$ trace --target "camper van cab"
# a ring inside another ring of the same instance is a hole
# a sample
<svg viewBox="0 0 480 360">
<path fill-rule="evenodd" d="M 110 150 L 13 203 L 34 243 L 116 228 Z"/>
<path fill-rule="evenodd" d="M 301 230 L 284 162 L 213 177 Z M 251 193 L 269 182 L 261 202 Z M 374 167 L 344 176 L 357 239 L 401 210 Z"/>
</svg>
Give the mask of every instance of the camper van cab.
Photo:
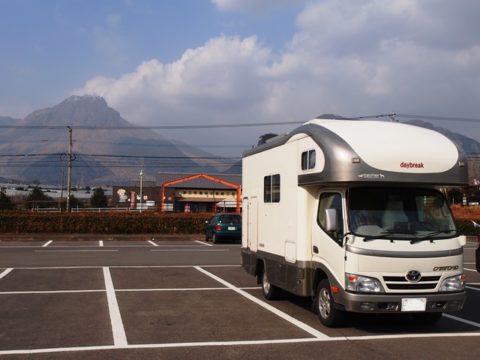
<svg viewBox="0 0 480 360">
<path fill-rule="evenodd" d="M 328 327 L 340 324 L 347 312 L 380 313 L 408 313 L 424 321 L 432 322 L 438 320 L 444 312 L 461 310 L 465 297 L 463 267 L 463 248 L 466 238 L 458 235 L 450 209 L 440 186 L 462 186 L 468 182 L 465 162 L 454 143 L 440 133 L 427 129 L 395 122 L 314 119 L 286 135 L 272 138 L 243 154 L 243 192 L 242 263 L 247 272 L 257 277 L 267 300 L 279 297 L 282 290 L 301 296 L 312 297 L 321 322 Z"/>
</svg>

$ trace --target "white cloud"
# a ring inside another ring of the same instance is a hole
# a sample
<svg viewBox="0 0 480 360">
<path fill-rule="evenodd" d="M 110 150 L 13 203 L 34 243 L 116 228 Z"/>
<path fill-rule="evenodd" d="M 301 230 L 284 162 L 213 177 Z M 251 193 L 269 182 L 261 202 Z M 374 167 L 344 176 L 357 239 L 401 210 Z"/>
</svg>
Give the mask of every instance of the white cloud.
<svg viewBox="0 0 480 360">
<path fill-rule="evenodd" d="M 98 77 L 90 80 L 76 92 L 102 95 L 129 120 L 140 124 L 203 123 L 220 123 L 305 120 L 323 113 L 334 113 L 347 116 L 393 112 L 478 117 L 478 100 L 480 93 L 480 31 L 475 14 L 480 13 L 480 2 L 473 0 L 461 0 L 454 3 L 447 0 L 396 0 L 387 2 L 383 0 L 323 0 L 309 3 L 297 17 L 298 29 L 281 54 L 274 54 L 254 37 L 244 38 L 220 36 L 207 41 L 203 46 L 188 50 L 175 62 L 164 64 L 156 59 L 144 62 L 133 72 L 114 79 Z M 250 142 L 260 133 L 279 129 L 251 129 L 247 130 L 223 130 L 223 136 L 234 136 L 237 141 Z M 253 5 L 255 1 L 214 0 L 215 4 L 222 10 L 241 10 Z M 213 133 L 182 134 L 182 139 L 198 143 L 199 135 L 207 141 L 218 141 L 220 131 Z"/>
<path fill-rule="evenodd" d="M 271 9 L 282 7 L 289 5 L 302 3 L 306 0 L 210 0 L 220 11 L 233 12 L 262 12 L 267 11 Z"/>
</svg>

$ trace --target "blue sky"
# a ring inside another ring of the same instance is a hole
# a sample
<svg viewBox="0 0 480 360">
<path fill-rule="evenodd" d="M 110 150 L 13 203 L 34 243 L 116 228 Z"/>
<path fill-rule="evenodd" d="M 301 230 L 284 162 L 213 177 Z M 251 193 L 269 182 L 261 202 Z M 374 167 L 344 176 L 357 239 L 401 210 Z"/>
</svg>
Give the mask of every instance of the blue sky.
<svg viewBox="0 0 480 360">
<path fill-rule="evenodd" d="M 0 103 L 3 114 L 22 117 L 35 108 L 49 106 L 68 96 L 73 89 L 79 87 L 87 80 L 98 75 L 116 77 L 133 70 L 143 61 L 156 58 L 166 63 L 174 61 L 182 55 L 186 49 L 199 47 L 209 39 L 221 34 L 245 37 L 256 35 L 269 46 L 280 51 L 294 31 L 294 20 L 302 2 L 274 7 L 268 11 L 255 13 L 221 11 L 210 0 L 146 0 L 103 0 L 99 1 L 81 0 L 0 0 L 0 42 L 2 46 L 0 61 L 0 77 L 4 85 L 0 89 Z"/>
<path fill-rule="evenodd" d="M 0 0 L 0 115 L 22 118 L 35 109 L 52 106 L 73 94 L 93 94 L 102 96 L 130 122 L 143 125 L 191 124 L 285 121 L 306 121 L 320 114 L 331 113 L 347 116 L 396 112 L 410 114 L 479 118 L 480 78 L 480 2 L 475 0 L 214 0 Z M 292 129 L 254 129 L 235 130 L 235 140 L 242 144 L 253 144 L 261 132 L 283 132 Z M 480 140 L 479 126 L 467 123 L 438 122 L 443 126 Z M 232 130 L 202 133 L 203 142 L 229 142 Z M 195 144 L 199 133 L 172 132 L 163 135 Z"/>
</svg>

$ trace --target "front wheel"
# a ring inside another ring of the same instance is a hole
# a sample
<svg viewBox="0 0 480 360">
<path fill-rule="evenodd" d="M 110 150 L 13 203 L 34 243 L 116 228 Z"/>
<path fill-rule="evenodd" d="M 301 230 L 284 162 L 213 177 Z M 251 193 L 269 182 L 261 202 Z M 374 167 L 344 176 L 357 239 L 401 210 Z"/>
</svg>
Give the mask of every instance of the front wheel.
<svg viewBox="0 0 480 360">
<path fill-rule="evenodd" d="M 318 284 L 314 301 L 314 306 L 320 320 L 322 324 L 328 327 L 335 327 L 339 325 L 343 322 L 344 318 L 344 312 L 335 308 L 335 305 L 331 291 L 329 282 L 326 278 Z"/>
</svg>

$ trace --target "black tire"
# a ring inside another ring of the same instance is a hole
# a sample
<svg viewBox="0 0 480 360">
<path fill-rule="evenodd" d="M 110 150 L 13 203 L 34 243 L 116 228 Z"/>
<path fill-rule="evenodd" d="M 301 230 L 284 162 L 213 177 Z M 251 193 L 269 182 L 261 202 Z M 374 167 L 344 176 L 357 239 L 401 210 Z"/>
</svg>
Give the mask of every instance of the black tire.
<svg viewBox="0 0 480 360">
<path fill-rule="evenodd" d="M 331 292 L 330 285 L 328 279 L 324 279 L 320 281 L 317 287 L 314 302 L 314 308 L 322 324 L 328 327 L 336 327 L 340 325 L 344 322 L 345 316 L 344 312 L 335 308 L 334 300 Z"/>
<path fill-rule="evenodd" d="M 277 300 L 281 298 L 281 289 L 274 285 L 269 282 L 265 268 L 262 271 L 262 272 L 260 277 L 262 286 L 262 290 L 264 297 L 268 300 Z"/>
<path fill-rule="evenodd" d="M 212 233 L 212 237 L 211 240 L 212 238 L 212 243 L 214 244 L 218 243 L 218 241 L 217 237 L 215 233 Z"/>
</svg>

